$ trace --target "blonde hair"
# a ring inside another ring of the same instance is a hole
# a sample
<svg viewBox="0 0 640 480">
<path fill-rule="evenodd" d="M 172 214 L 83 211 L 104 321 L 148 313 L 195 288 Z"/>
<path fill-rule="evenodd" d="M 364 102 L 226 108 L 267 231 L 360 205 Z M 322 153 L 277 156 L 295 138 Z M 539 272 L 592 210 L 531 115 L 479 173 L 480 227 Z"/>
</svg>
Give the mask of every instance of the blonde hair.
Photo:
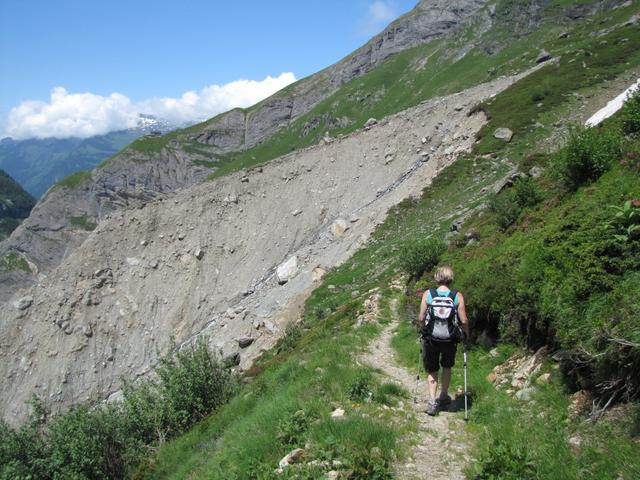
<svg viewBox="0 0 640 480">
<path fill-rule="evenodd" d="M 434 275 L 434 280 L 439 284 L 448 286 L 453 282 L 454 278 L 454 274 L 452 269 L 448 266 L 442 266 L 438 267 Z"/>
</svg>

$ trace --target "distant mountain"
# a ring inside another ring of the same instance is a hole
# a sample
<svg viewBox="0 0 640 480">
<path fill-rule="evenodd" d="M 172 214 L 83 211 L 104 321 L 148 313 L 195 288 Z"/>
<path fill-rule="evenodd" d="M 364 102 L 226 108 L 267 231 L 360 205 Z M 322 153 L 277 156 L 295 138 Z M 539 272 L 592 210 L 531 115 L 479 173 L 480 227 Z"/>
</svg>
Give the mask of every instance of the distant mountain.
<svg viewBox="0 0 640 480">
<path fill-rule="evenodd" d="M 24 218 L 28 217 L 35 203 L 35 199 L 28 193 L 12 178 L 4 171 L 0 169 L 0 241 L 8 237 L 10 234 Z"/>
<path fill-rule="evenodd" d="M 0 141 L 0 166 L 36 198 L 40 198 L 54 183 L 71 174 L 83 170 L 89 170 L 115 154 L 137 138 L 156 132 L 165 133 L 171 130 L 173 126 L 150 115 L 140 115 L 140 122 L 138 128 L 113 132 L 84 139 L 76 138 L 59 139 L 55 138 L 18 140 L 5 138 Z"/>
</svg>

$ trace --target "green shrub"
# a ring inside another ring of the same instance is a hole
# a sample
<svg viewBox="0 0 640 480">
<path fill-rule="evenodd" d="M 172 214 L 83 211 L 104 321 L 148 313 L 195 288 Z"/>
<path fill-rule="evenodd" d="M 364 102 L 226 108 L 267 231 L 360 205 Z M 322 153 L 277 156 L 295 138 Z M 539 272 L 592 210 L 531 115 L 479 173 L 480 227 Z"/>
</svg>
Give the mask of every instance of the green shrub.
<svg viewBox="0 0 640 480">
<path fill-rule="evenodd" d="M 206 339 L 200 339 L 195 346 L 162 357 L 157 371 L 159 380 L 147 380 L 136 386 L 127 383 L 123 388 L 124 398 L 122 402 L 100 408 L 91 408 L 86 405 L 76 407 L 63 414 L 48 417 L 41 403 L 33 402 L 32 420 L 17 430 L 12 430 L 0 422 L 0 479 L 66 478 L 73 479 L 118 479 L 130 477 L 138 464 L 148 456 L 148 448 L 153 447 L 184 431 L 195 422 L 227 402 L 236 389 L 236 382 L 232 375 L 208 349 Z"/>
<path fill-rule="evenodd" d="M 640 199 L 628 200 L 621 206 L 613 205 L 609 207 L 614 211 L 613 217 L 608 221 L 607 226 L 613 233 L 616 240 L 627 242 L 640 235 Z"/>
<path fill-rule="evenodd" d="M 542 200 L 543 196 L 542 192 L 535 180 L 530 177 L 525 177 L 519 178 L 514 182 L 513 188 L 515 193 L 515 199 L 518 205 L 523 208 L 534 206 Z"/>
<path fill-rule="evenodd" d="M 635 136 L 640 134 L 640 88 L 626 100 L 626 101 L 622 109 L 621 115 L 622 127 L 624 133 L 626 134 Z"/>
<path fill-rule="evenodd" d="M 624 142 L 620 133 L 614 129 L 608 129 L 601 131 L 595 128 L 587 128 L 580 126 L 576 126 L 571 129 L 569 140 L 566 146 L 557 156 L 555 160 L 557 170 L 561 179 L 566 186 L 574 190 L 580 186 L 597 179 L 615 162 L 622 158 Z"/>
<path fill-rule="evenodd" d="M 517 446 L 501 442 L 493 442 L 495 443 L 483 451 L 478 461 L 479 472 L 473 478 L 476 480 L 533 480 L 538 478 L 537 473 L 536 465 L 529 456 L 526 447 Z"/>
<path fill-rule="evenodd" d="M 350 383 L 347 388 L 347 395 L 350 400 L 357 401 L 364 401 L 372 396 L 372 384 L 373 380 L 371 374 L 368 370 L 361 370 Z"/>
<path fill-rule="evenodd" d="M 518 198 L 515 190 L 510 189 L 500 194 L 495 194 L 490 197 L 488 204 L 489 211 L 494 214 L 496 223 L 501 229 L 505 230 L 515 222 L 519 216 L 521 211 L 521 207 L 518 202 Z"/>
<path fill-rule="evenodd" d="M 434 238 L 428 238 L 424 239 L 408 241 L 401 249 L 400 254 L 400 266 L 402 270 L 410 275 L 414 278 L 420 277 L 424 272 L 432 269 L 438 263 L 440 256 L 446 251 L 446 245 L 442 240 Z"/>
<path fill-rule="evenodd" d="M 310 420 L 309 418 L 303 410 L 298 410 L 291 415 L 287 415 L 279 424 L 277 437 L 283 444 L 296 447 L 304 445 L 304 435 L 309 428 Z"/>
<path fill-rule="evenodd" d="M 236 384 L 231 374 L 208 348 L 206 339 L 200 338 L 194 348 L 181 349 L 173 356 L 166 356 L 161 359 L 156 370 L 159 378 L 159 390 L 169 426 L 179 431 L 183 431 L 209 413 L 213 411 L 228 400 L 234 392 Z"/>
<path fill-rule="evenodd" d="M 276 348 L 278 352 L 289 351 L 293 350 L 302 337 L 303 335 L 303 326 L 299 323 L 292 323 L 287 324 L 284 334 L 279 341 Z"/>
</svg>

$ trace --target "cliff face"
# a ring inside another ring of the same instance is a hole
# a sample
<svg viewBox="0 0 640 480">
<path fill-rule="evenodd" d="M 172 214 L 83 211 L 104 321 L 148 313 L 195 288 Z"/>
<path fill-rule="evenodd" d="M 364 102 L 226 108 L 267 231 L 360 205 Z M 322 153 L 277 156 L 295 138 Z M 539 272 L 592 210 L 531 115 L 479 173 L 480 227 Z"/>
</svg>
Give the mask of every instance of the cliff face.
<svg viewBox="0 0 640 480">
<path fill-rule="evenodd" d="M 109 161 L 107 166 L 98 167 L 79 181 L 55 186 L 43 198 L 34 210 L 34 214 L 6 241 L 0 244 L 0 258 L 10 254 L 21 256 L 31 266 L 31 273 L 13 271 L 0 273 L 0 302 L 6 301 L 19 289 L 37 282 L 86 239 L 91 226 L 99 223 L 105 214 L 126 206 L 139 206 L 158 196 L 196 183 L 213 170 L 206 167 L 208 158 L 181 147 L 181 140 L 206 145 L 209 152 L 220 154 L 248 149 L 263 141 L 308 111 L 345 83 L 373 69 L 395 53 L 454 31 L 463 19 L 475 13 L 486 1 L 482 0 L 460 0 L 452 1 L 437 0 L 429 2 L 422 2 L 412 11 L 394 22 L 381 33 L 351 55 L 336 64 L 289 87 L 247 110 L 236 109 L 221 115 L 178 137 L 156 152 L 141 152 L 129 147 Z"/>
<path fill-rule="evenodd" d="M 390 25 L 380 34 L 346 58 L 322 71 L 278 93 L 247 111 L 237 110 L 222 115 L 207 123 L 203 130 L 192 136 L 193 140 L 218 147 L 221 153 L 251 148 L 312 109 L 316 105 L 346 83 L 374 69 L 394 54 L 454 32 L 463 20 L 477 12 L 488 0 L 421 1 L 413 10 Z"/>
<path fill-rule="evenodd" d="M 56 409 L 79 401 L 117 397 L 121 377 L 133 379 L 149 372 L 159 353 L 168 350 L 172 336 L 178 344 L 186 344 L 199 335 L 208 334 L 212 346 L 246 366 L 260 351 L 273 345 L 288 321 L 296 318 L 305 293 L 326 270 L 346 259 L 363 243 L 390 206 L 423 189 L 437 171 L 470 146 L 485 117 L 481 114 L 466 116 L 475 104 L 511 84 L 508 78 L 460 94 L 427 103 L 387 119 L 374 126 L 324 145 L 296 152 L 248 172 L 241 172 L 149 200 L 139 208 L 121 208 L 102 215 L 99 225 L 44 280 L 0 308 L 0 409 L 9 423 L 16 424 L 25 416 L 25 402 L 35 393 L 51 401 Z M 241 350 L 239 339 L 252 338 L 251 345 Z"/>
</svg>

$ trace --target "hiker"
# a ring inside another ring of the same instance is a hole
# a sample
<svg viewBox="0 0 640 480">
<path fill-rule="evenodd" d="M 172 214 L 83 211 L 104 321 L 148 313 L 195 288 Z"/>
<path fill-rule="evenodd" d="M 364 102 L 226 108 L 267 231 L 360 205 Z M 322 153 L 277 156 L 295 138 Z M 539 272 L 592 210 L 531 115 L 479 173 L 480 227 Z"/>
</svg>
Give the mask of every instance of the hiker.
<svg viewBox="0 0 640 480">
<path fill-rule="evenodd" d="M 424 367 L 428 374 L 429 399 L 426 410 L 429 415 L 436 415 L 439 410 L 451 403 L 451 397 L 447 394 L 451 378 L 451 369 L 454 365 L 455 361 L 457 342 L 462 339 L 462 329 L 467 339 L 469 334 L 468 320 L 463 295 L 450 288 L 454 278 L 453 270 L 447 266 L 441 266 L 436 270 L 434 278 L 438 287 L 425 291 L 422 298 L 419 316 L 422 338 L 422 358 Z M 438 385 L 438 370 L 442 365 L 442 373 L 440 395 L 436 396 Z"/>
</svg>

